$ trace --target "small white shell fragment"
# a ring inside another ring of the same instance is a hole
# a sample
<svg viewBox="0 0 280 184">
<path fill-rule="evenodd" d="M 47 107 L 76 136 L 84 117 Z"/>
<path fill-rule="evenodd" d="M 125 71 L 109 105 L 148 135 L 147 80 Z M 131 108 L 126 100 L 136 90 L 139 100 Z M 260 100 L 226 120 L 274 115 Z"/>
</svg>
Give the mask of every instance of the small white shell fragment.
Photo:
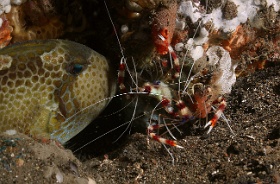
<svg viewBox="0 0 280 184">
<path fill-rule="evenodd" d="M 208 37 L 209 33 L 204 27 L 202 28 L 201 29 L 199 35 L 200 36 L 194 39 L 195 45 L 201 45 L 207 42 L 208 41 Z"/>
<path fill-rule="evenodd" d="M 180 42 L 175 45 L 175 50 L 179 52 L 182 51 L 183 51 L 184 45 L 182 42 Z"/>
<path fill-rule="evenodd" d="M 88 177 L 88 184 L 96 184 L 96 181 Z"/>
<path fill-rule="evenodd" d="M 127 25 L 122 25 L 121 28 L 121 33 L 123 34 L 127 33 L 129 29 Z"/>
<path fill-rule="evenodd" d="M 197 22 L 200 17 L 201 19 L 201 14 L 198 9 L 198 8 L 193 6 L 192 1 L 182 1 L 179 6 L 178 11 L 178 13 L 185 17 L 189 17 L 193 23 Z"/>
<path fill-rule="evenodd" d="M 261 5 L 261 1 L 259 0 L 254 0 L 254 4 L 257 5 Z"/>
<path fill-rule="evenodd" d="M 190 54 L 194 61 L 195 61 L 202 57 L 204 53 L 204 50 L 202 46 L 197 46 L 193 48 L 190 52 Z"/>
<path fill-rule="evenodd" d="M 185 26 L 186 26 L 186 22 L 182 20 L 177 20 L 176 18 L 176 28 L 179 30 L 184 30 Z"/>
<path fill-rule="evenodd" d="M 193 44 L 194 42 L 193 38 L 191 38 L 187 41 L 187 45 L 186 43 L 185 47 L 187 50 L 191 50 L 193 48 Z"/>
<path fill-rule="evenodd" d="M 13 135 L 17 134 L 17 131 L 13 129 L 9 130 L 6 130 L 5 132 L 6 134 L 11 136 L 12 135 Z"/>
<path fill-rule="evenodd" d="M 57 172 L 56 175 L 57 184 L 58 183 L 62 183 L 64 178 L 61 172 Z"/>
<path fill-rule="evenodd" d="M 9 13 L 11 10 L 11 5 L 8 5 L 6 6 L 4 11 L 6 12 L 4 13 Z"/>
</svg>

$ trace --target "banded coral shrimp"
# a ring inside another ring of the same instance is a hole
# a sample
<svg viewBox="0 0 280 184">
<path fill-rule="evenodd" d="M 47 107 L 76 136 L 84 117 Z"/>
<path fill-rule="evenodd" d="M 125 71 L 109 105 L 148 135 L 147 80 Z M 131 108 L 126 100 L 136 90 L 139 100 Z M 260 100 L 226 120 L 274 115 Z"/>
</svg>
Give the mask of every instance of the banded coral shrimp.
<svg viewBox="0 0 280 184">
<path fill-rule="evenodd" d="M 121 93 L 111 98 L 122 98 L 123 101 L 126 96 L 132 98 L 121 110 L 124 110 L 128 115 L 126 123 L 120 126 L 130 125 L 125 129 L 128 130 L 131 123 L 136 124 L 140 124 L 146 128 L 148 136 L 153 139 L 166 145 L 183 148 L 174 141 L 160 137 L 154 132 L 162 127 L 166 127 L 167 131 L 172 138 L 176 139 L 171 130 L 170 126 L 178 130 L 177 125 L 187 124 L 192 121 L 197 119 L 206 118 L 209 113 L 214 113 L 213 117 L 206 123 L 205 127 L 210 126 L 208 133 L 212 130 L 220 117 L 226 119 L 223 114 L 226 104 L 226 102 L 222 96 L 228 89 L 220 84 L 228 76 L 224 76 L 232 71 L 232 66 L 225 62 L 220 62 L 229 58 L 227 54 L 221 47 L 214 47 L 210 49 L 200 61 L 194 62 L 186 55 L 191 50 L 187 49 L 180 53 L 176 51 L 170 46 L 171 41 L 168 37 L 169 31 L 164 31 L 161 29 L 156 30 L 157 34 L 153 33 L 159 40 L 163 42 L 166 50 L 163 54 L 152 58 L 149 62 L 140 63 L 132 58 L 130 61 L 125 57 L 119 38 L 117 37 L 120 47 L 122 57 L 120 64 L 118 77 Z M 162 65 L 162 61 L 171 59 L 166 66 Z M 80 149 L 86 146 L 96 140 L 93 140 L 79 148 Z M 153 23 L 153 25 L 158 24 L 162 27 L 161 23 Z M 163 11 L 170 11 L 166 7 Z M 217 111 L 213 106 L 217 104 Z M 170 54 L 169 59 L 165 52 Z M 164 36 L 160 33 L 168 33 Z M 169 153 L 174 161 L 173 155 Z M 229 70 L 224 73 L 222 70 Z M 154 78 L 153 73 L 157 73 Z M 114 128 L 108 132 L 114 131 Z M 209 62 L 206 61 L 208 57 Z M 154 58 L 158 58 L 156 61 Z"/>
</svg>

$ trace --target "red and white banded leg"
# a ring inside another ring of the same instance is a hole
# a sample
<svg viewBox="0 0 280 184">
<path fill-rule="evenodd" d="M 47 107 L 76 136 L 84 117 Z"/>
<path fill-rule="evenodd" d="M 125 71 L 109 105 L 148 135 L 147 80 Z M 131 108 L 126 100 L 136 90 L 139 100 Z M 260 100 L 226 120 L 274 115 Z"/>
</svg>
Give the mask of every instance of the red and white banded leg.
<svg viewBox="0 0 280 184">
<path fill-rule="evenodd" d="M 184 101 L 180 100 L 177 102 L 176 101 L 176 105 L 179 110 L 179 115 L 182 119 L 183 117 L 184 122 L 186 120 L 188 120 L 192 117 L 192 113 L 189 108 L 185 105 Z"/>
<path fill-rule="evenodd" d="M 171 91 L 169 87 L 164 83 L 160 81 L 157 81 L 153 84 L 148 82 L 144 84 L 142 88 L 140 88 L 140 91 L 146 92 L 151 96 L 155 98 L 160 102 L 161 102 L 162 107 L 164 108 L 167 113 L 172 114 L 174 113 L 174 110 L 171 103 L 172 97 Z"/>
<path fill-rule="evenodd" d="M 176 141 L 163 138 L 159 136 L 155 133 L 153 131 L 160 128 L 160 125 L 150 125 L 147 130 L 148 132 L 149 137 L 154 140 L 163 144 L 168 145 L 170 146 L 179 148 L 183 148 L 182 146 L 178 145 Z"/>
<path fill-rule="evenodd" d="M 215 114 L 211 120 L 206 124 L 204 128 L 208 128 L 206 127 L 210 126 L 207 132 L 208 135 L 212 130 L 213 128 L 216 124 L 218 120 L 221 116 L 226 107 L 226 102 L 224 98 L 222 97 L 220 97 L 215 101 L 212 103 L 219 103 L 218 109 L 217 110 Z"/>
<path fill-rule="evenodd" d="M 148 92 L 147 93 L 151 96 L 153 96 L 159 100 L 162 106 L 168 114 L 169 114 L 176 118 L 180 118 L 181 121 L 185 121 L 190 119 L 192 117 L 192 113 L 182 100 L 177 101 L 176 104 L 178 111 L 179 112 L 174 112 L 174 107 L 173 109 L 171 101 L 172 99 L 171 92 L 167 85 L 162 82 L 159 81 L 154 84 L 149 83 L 145 83 L 142 89 L 142 91 Z M 149 137 L 157 141 L 167 145 L 174 146 L 180 148 L 184 148 L 181 146 L 177 145 L 177 142 L 172 140 L 166 139 L 159 136 L 155 133 L 153 131 L 160 128 L 160 125 L 150 125 L 148 128 L 148 133 Z"/>
<path fill-rule="evenodd" d="M 165 83 L 159 81 L 155 84 L 147 83 L 144 84 L 143 88 L 140 89 L 140 91 L 147 92 L 149 95 L 154 97 L 160 101 L 162 106 L 168 114 L 169 114 L 176 118 L 178 117 L 182 118 L 186 120 L 190 119 L 193 115 L 189 108 L 185 105 L 184 101 L 180 100 L 176 102 L 176 105 L 179 111 L 180 112 L 174 112 L 174 109 L 171 102 L 172 100 L 172 96 L 171 92 L 169 88 Z"/>
<path fill-rule="evenodd" d="M 126 58 L 122 58 L 120 62 L 118 74 L 118 81 L 119 87 L 122 93 L 126 93 L 127 92 L 126 89 L 125 85 L 124 85 L 125 71 L 126 66 L 124 61 L 122 61 Z"/>
<path fill-rule="evenodd" d="M 164 36 L 160 35 L 158 35 L 161 40 L 166 43 L 166 44 L 168 48 L 168 50 L 171 55 L 173 59 L 174 65 L 175 74 L 174 75 L 175 78 L 179 78 L 180 72 L 180 65 L 179 60 L 177 56 L 177 55 L 174 50 L 168 42 Z"/>
</svg>

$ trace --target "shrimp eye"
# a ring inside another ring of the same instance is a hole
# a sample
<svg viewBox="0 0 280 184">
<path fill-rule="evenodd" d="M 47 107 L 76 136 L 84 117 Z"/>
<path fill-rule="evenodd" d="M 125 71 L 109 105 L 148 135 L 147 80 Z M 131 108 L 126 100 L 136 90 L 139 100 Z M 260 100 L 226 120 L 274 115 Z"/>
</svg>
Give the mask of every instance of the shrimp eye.
<svg viewBox="0 0 280 184">
<path fill-rule="evenodd" d="M 154 85 L 159 85 L 160 83 L 160 81 L 154 81 Z"/>
<path fill-rule="evenodd" d="M 71 64 L 68 68 L 69 73 L 74 74 L 72 75 L 76 75 L 79 74 L 82 70 L 83 72 L 84 66 L 80 64 Z"/>
</svg>

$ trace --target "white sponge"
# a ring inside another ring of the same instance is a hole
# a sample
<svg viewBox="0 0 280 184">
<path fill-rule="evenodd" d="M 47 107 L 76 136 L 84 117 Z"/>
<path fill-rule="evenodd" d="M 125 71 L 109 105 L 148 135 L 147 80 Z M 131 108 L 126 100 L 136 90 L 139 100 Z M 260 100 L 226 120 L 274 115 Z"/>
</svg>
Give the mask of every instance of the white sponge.
<svg viewBox="0 0 280 184">
<path fill-rule="evenodd" d="M 215 88 L 220 95 L 227 94 L 225 93 L 230 93 L 233 85 L 236 81 L 235 69 L 237 65 L 232 63 L 230 55 L 226 50 L 219 46 L 212 46 L 207 50 L 206 55 L 208 58 L 207 60 L 205 56 L 197 60 L 196 61 L 194 65 L 194 71 L 195 73 L 199 72 L 204 68 L 211 69 L 214 75 L 211 82 L 212 82 L 210 85 Z"/>
<path fill-rule="evenodd" d="M 5 11 L 5 13 L 9 13 L 11 9 L 11 7 L 10 0 L 0 0 L 0 15 L 4 13 Z"/>
<path fill-rule="evenodd" d="M 214 64 L 217 68 L 216 69 L 217 72 L 220 72 L 219 77 L 216 81 L 215 79 L 215 83 L 221 90 L 220 92 L 221 94 L 230 93 L 233 85 L 236 81 L 235 69 L 237 65 L 233 64 L 231 60 L 229 52 L 219 46 L 212 46 L 207 50 L 206 54 L 209 58 L 208 64 L 214 66 Z"/>
</svg>

